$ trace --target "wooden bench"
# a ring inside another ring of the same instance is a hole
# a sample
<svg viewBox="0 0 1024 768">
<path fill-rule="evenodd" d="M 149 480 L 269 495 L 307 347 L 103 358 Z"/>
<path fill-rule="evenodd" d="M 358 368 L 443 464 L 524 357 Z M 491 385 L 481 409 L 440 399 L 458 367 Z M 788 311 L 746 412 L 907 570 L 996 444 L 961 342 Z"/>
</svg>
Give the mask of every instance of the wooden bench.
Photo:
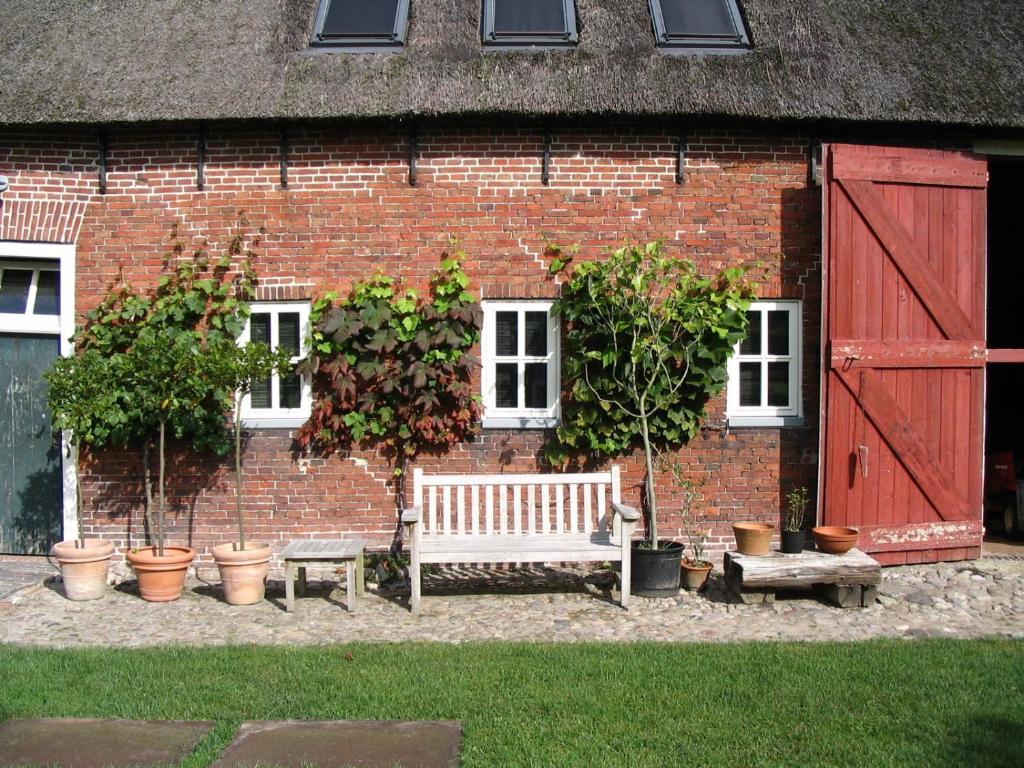
<svg viewBox="0 0 1024 768">
<path fill-rule="evenodd" d="M 294 609 L 296 571 L 298 576 L 298 594 L 304 597 L 306 588 L 306 566 L 311 565 L 344 563 L 346 566 L 347 610 L 354 613 L 357 594 L 364 594 L 363 554 L 365 542 L 361 539 L 340 539 L 322 540 L 295 540 L 290 542 L 280 554 L 285 564 L 286 610 L 291 613 Z"/>
<path fill-rule="evenodd" d="M 877 598 L 877 587 L 881 582 L 881 565 L 860 550 L 853 549 L 841 556 L 812 551 L 791 555 L 773 552 L 765 556 L 752 556 L 726 551 L 724 558 L 724 574 L 726 582 L 745 604 L 772 603 L 778 590 L 811 587 L 842 608 L 872 606 Z"/>
<path fill-rule="evenodd" d="M 411 610 L 418 613 L 421 605 L 421 564 L 572 562 L 621 562 L 621 606 L 628 607 L 630 590 L 630 540 L 640 513 L 621 504 L 619 467 L 613 465 L 608 472 L 567 474 L 426 475 L 421 468 L 413 470 L 413 506 L 401 515 L 410 552 Z"/>
</svg>

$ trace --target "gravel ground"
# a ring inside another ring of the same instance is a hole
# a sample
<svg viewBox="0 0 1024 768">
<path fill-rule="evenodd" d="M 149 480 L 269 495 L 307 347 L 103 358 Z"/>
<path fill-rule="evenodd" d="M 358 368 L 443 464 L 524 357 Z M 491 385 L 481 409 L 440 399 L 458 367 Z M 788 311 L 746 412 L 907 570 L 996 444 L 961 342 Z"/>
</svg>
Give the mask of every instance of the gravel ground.
<svg viewBox="0 0 1024 768">
<path fill-rule="evenodd" d="M 879 602 L 871 608 L 839 609 L 807 593 L 780 593 L 774 605 L 741 606 L 714 575 L 706 592 L 656 600 L 637 598 L 627 612 L 617 605 L 611 573 L 570 568 L 535 568 L 512 571 L 459 568 L 433 572 L 425 578 L 423 613 L 413 616 L 406 608 L 406 592 L 369 587 L 352 615 L 344 609 L 343 577 L 331 571 L 311 571 L 309 596 L 298 599 L 295 613 L 285 613 L 282 583 L 270 582 L 266 601 L 253 606 L 233 607 L 222 602 L 215 569 L 204 569 L 189 581 L 182 599 L 168 604 L 146 603 L 136 596 L 134 582 L 124 582 L 99 601 L 77 603 L 65 600 L 55 579 L 22 593 L 19 600 L 0 615 L 0 643 L 48 647 L 255 644 L 316 644 L 361 641 L 550 641 L 756 641 L 760 640 L 849 641 L 883 637 L 1024 637 L 1024 561 L 992 558 L 975 561 L 884 569 Z"/>
</svg>

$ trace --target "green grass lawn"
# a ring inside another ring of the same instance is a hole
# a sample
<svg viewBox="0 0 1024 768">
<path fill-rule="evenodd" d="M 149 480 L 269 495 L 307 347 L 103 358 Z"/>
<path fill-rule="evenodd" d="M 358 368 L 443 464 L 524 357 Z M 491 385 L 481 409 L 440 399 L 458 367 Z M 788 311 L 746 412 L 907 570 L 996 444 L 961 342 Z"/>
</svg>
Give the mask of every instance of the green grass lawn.
<svg viewBox="0 0 1024 768">
<path fill-rule="evenodd" d="M 419 644 L 284 648 L 246 647 L 241 648 L 53 651 L 0 647 L 0 718 L 59 716 L 216 720 L 218 726 L 185 766 L 208 766 L 244 719 L 455 719 L 464 722 L 464 766 L 716 766 L 1024 766 L 1024 642 L 992 641 L 895 641 L 858 644 L 631 645 Z"/>
</svg>

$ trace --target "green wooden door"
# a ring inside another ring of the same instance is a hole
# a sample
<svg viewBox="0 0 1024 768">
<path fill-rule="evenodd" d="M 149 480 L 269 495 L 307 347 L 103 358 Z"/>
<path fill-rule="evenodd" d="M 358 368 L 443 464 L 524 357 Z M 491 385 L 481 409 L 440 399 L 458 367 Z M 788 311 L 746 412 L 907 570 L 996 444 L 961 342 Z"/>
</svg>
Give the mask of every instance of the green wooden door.
<svg viewBox="0 0 1024 768">
<path fill-rule="evenodd" d="M 0 333 L 0 553 L 43 554 L 60 538 L 62 515 L 62 476 L 59 437 L 52 429 L 43 375 L 59 354 L 59 340 L 57 336 Z"/>
</svg>

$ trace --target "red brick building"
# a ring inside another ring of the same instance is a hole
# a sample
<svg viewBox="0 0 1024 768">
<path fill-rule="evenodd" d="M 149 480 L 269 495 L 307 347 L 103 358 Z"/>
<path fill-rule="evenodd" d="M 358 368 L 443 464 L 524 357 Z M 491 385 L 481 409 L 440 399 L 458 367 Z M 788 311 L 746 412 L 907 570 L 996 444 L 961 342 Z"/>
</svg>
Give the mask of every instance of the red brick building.
<svg viewBox="0 0 1024 768">
<path fill-rule="evenodd" d="M 75 322 L 119 277 L 141 286 L 156 281 L 173 225 L 185 241 L 219 250 L 245 219 L 262 234 L 256 257 L 260 310 L 280 337 L 304 322 L 310 299 L 380 271 L 422 286 L 455 237 L 485 311 L 542 311 L 559 290 L 547 274 L 545 243 L 580 244 L 583 259 L 624 241 L 663 240 L 671 253 L 692 258 L 706 271 L 760 261 L 758 316 L 775 341 L 739 350 L 725 397 L 712 403 L 702 434 L 678 453 L 688 476 L 700 483 L 717 550 L 724 549 L 733 520 L 777 521 L 783 493 L 793 482 L 820 490 L 819 519 L 868 527 L 886 562 L 975 556 L 980 546 L 984 425 L 986 277 L 990 341 L 994 317 L 1013 308 L 999 287 L 1015 276 L 1008 210 L 1020 187 L 1010 157 L 1024 153 L 1024 31 L 1013 3 L 989 0 L 955 8 L 963 22 L 950 40 L 949 3 L 929 4 L 759 0 L 700 4 L 710 16 L 678 16 L 671 0 L 539 2 L 540 20 L 511 15 L 504 0 L 402 0 L 382 35 L 342 17 L 350 3 L 311 0 L 201 3 L 161 1 L 130 6 L 11 2 L 0 9 L 0 169 L 8 181 L 0 223 L 0 372 L 9 386 L 8 481 L 0 506 L 0 551 L 40 550 L 56 534 L 71 535 L 75 494 L 46 429 L 37 375 L 66 343 Z M 379 547 L 391 544 L 397 523 L 387 462 L 370 449 L 326 457 L 296 451 L 292 439 L 312 396 L 305 387 L 248 410 L 245 499 L 251 536 L 280 546 L 296 537 L 359 532 Z M 862 233 L 841 202 L 854 200 L 835 170 L 859 165 L 835 144 L 889 146 L 864 158 L 868 183 L 881 187 L 963 189 L 967 203 L 952 202 L 949 256 L 929 234 L 943 229 L 942 190 L 915 231 L 914 191 L 882 192 L 947 291 L 922 289 L 898 253 L 883 267 L 885 238 Z M 542 408 L 499 407 L 493 391 L 481 390 L 487 409 L 481 437 L 440 458 L 419 460 L 430 471 L 538 471 L 543 444 L 558 416 L 557 386 Z M 226 462 L 179 452 L 170 471 L 174 522 L 169 538 L 205 550 L 232 537 L 232 486 Z M 141 455 L 113 449 L 88 458 L 84 483 L 85 529 L 125 547 L 144 541 Z M 915 341 L 918 327 L 929 344 L 973 340 L 982 352 L 932 345 L 925 363 L 901 350 L 876 376 L 890 389 L 886 422 L 916 425 L 917 441 L 889 436 L 877 403 L 860 401 L 864 387 L 828 372 L 836 340 Z M 997 374 L 989 365 L 989 419 L 1001 412 L 998 450 L 1013 450 L 1023 431 L 1007 414 L 1020 378 L 1016 354 L 1005 352 Z M 969 318 L 964 334 L 947 334 L 935 307 L 947 293 Z M 638 504 L 643 461 L 622 457 L 627 500 Z M 681 535 L 669 477 L 661 477 L 669 535 Z M 900 379 L 934 368 L 941 348 L 950 383 Z M 889 328 L 885 305 L 921 304 Z M 1024 347 L 1002 324 L 998 347 Z M 934 403 L 954 421 L 932 420 L 927 412 Z M 551 34 L 548 5 L 564 26 Z M 557 327 L 548 363 L 557 371 Z M 845 332 L 842 302 L 853 302 Z"/>
</svg>

